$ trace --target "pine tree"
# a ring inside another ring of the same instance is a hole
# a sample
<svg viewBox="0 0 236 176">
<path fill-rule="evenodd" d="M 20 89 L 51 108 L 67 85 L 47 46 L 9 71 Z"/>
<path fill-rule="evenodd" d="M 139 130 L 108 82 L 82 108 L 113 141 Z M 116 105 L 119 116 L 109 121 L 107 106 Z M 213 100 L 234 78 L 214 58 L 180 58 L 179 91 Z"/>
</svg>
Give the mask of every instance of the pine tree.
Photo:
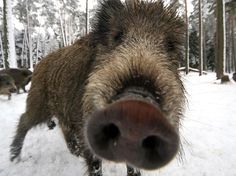
<svg viewBox="0 0 236 176">
<path fill-rule="evenodd" d="M 9 68 L 9 67 L 13 68 L 17 67 L 16 57 L 15 50 L 14 32 L 14 28 L 12 22 L 12 4 L 11 0 L 3 0 L 3 29 L 4 35 L 3 40 L 4 62 L 5 68 Z"/>
<path fill-rule="evenodd" d="M 203 61 L 202 61 L 204 70 L 205 69 L 214 69 L 215 65 L 215 53 L 214 55 L 215 50 L 215 46 L 216 40 L 215 42 L 216 27 L 216 23 L 215 10 L 214 12 L 216 5 L 215 0 L 203 0 L 201 1 L 202 5 L 201 7 L 202 15 L 202 20 L 201 20 L 203 28 L 202 31 L 203 39 L 202 43 L 204 44 L 200 45 L 203 47 Z M 193 12 L 191 14 L 190 19 L 191 33 L 196 31 L 198 35 L 197 34 L 198 41 L 199 39 L 199 33 L 200 33 L 199 29 L 201 29 L 199 23 L 199 0 L 193 0 L 193 4 L 194 8 Z M 190 62 L 197 63 L 197 67 L 199 67 L 200 59 L 200 50 L 199 45 L 200 41 L 193 46 L 195 47 L 191 46 L 192 48 L 190 51 Z M 191 42 L 191 37 L 197 37 L 193 35 L 189 37 Z M 196 52 L 197 50 L 198 54 Z"/>
<path fill-rule="evenodd" d="M 33 38 L 34 28 L 37 26 L 39 26 L 38 14 L 37 13 L 39 9 L 36 4 L 40 3 L 39 2 L 39 0 L 33 0 L 35 1 L 27 0 L 19 0 L 14 9 L 15 14 L 19 21 L 23 24 L 25 33 L 24 40 L 24 50 L 21 51 L 24 52 L 24 53 L 27 59 L 26 65 L 25 66 L 30 68 L 33 69 L 33 63 L 34 65 L 33 56 Z"/>
<path fill-rule="evenodd" d="M 185 38 L 186 41 L 185 46 L 185 57 L 186 65 L 185 63 L 186 74 L 190 73 L 189 72 L 189 24 L 188 13 L 188 9 L 187 0 L 183 1 L 185 2 L 185 17 L 186 23 Z"/>
<path fill-rule="evenodd" d="M 225 47 L 225 12 L 224 1 L 222 0 L 217 0 L 217 6 L 216 10 L 217 14 L 217 46 L 216 50 L 217 54 L 216 59 L 216 75 L 217 79 L 222 79 L 220 78 L 224 75 L 225 69 L 225 52 L 226 54 Z"/>
<path fill-rule="evenodd" d="M 203 28 L 202 24 L 203 26 L 202 15 L 202 0 L 199 0 L 199 74 L 201 77 L 203 70 Z"/>
<path fill-rule="evenodd" d="M 230 1 L 225 4 L 226 8 L 226 49 L 227 47 L 226 54 L 226 72 L 230 73 L 234 71 L 236 71 L 236 50 L 235 37 L 236 39 L 235 33 L 236 15 L 236 1 L 232 1 L 234 0 Z"/>
<path fill-rule="evenodd" d="M 86 18 L 85 16 L 86 21 L 86 25 L 85 30 L 86 28 L 86 34 L 88 34 L 89 30 L 89 15 L 88 4 L 88 0 L 86 0 L 86 13 L 85 11 Z"/>
</svg>

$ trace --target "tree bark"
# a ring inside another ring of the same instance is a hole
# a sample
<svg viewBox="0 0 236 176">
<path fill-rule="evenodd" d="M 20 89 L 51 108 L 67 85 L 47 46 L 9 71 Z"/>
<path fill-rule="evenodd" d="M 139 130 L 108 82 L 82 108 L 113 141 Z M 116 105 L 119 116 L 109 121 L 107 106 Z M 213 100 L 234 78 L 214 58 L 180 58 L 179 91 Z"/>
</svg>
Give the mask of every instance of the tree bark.
<svg viewBox="0 0 236 176">
<path fill-rule="evenodd" d="M 7 33 L 4 34 L 6 34 L 8 39 L 7 38 L 8 42 L 8 57 L 7 59 L 9 63 L 9 67 L 14 68 L 18 67 L 17 66 L 16 56 L 15 47 L 15 43 L 14 28 L 12 14 L 12 0 L 6 0 L 6 5 L 7 11 L 6 18 L 7 22 L 6 20 L 7 26 Z"/>
<path fill-rule="evenodd" d="M 33 69 L 33 57 L 32 44 L 31 29 L 29 15 L 29 11 L 28 0 L 26 5 L 27 15 L 27 32 L 28 36 L 27 34 L 28 39 L 28 43 L 29 55 L 29 65 L 30 69 Z"/>
<path fill-rule="evenodd" d="M 3 45 L 1 31 L 0 33 L 0 41 L 1 49 L 0 47 L 1 50 L 3 62 L 3 68 L 7 68 L 5 66 L 4 54 Z"/>
<path fill-rule="evenodd" d="M 231 19 L 231 36 L 232 34 L 231 41 L 231 46 L 232 54 L 231 52 L 232 58 L 232 62 L 233 66 L 232 66 L 233 68 L 232 69 L 235 73 L 236 71 L 236 56 L 235 41 L 235 29 L 234 31 L 235 23 L 235 11 L 233 8 L 232 12 L 232 16 L 230 17 Z"/>
<path fill-rule="evenodd" d="M 202 24 L 203 28 L 203 70 L 206 70 L 204 71 L 208 70 L 207 61 L 207 37 L 206 24 L 205 26 L 204 21 L 202 22 L 203 26 Z"/>
<path fill-rule="evenodd" d="M 185 37 L 186 41 L 185 42 L 185 71 L 187 75 L 189 72 L 189 28 L 188 30 L 189 26 L 188 11 L 188 9 L 187 0 L 185 0 L 185 14 L 186 24 Z"/>
<path fill-rule="evenodd" d="M 62 14 L 61 9 L 59 13 L 60 23 L 60 28 L 62 36 L 63 47 L 66 46 L 66 42 L 64 29 L 63 24 Z"/>
<path fill-rule="evenodd" d="M 3 48 L 4 64 L 5 68 L 9 68 L 8 55 L 8 43 L 9 43 L 7 35 L 8 34 L 7 23 L 7 4 L 6 0 L 3 0 L 3 34 L 4 32 L 3 37 Z"/>
<path fill-rule="evenodd" d="M 203 70 L 203 27 L 202 23 L 203 25 L 202 20 L 202 2 L 203 1 L 199 0 L 199 74 L 201 77 Z"/>
<path fill-rule="evenodd" d="M 87 35 L 89 31 L 89 16 L 88 12 L 89 14 L 88 9 L 88 0 L 86 0 L 86 11 L 85 16 L 86 14 L 85 21 L 86 21 L 85 28 L 86 31 L 85 31 Z"/>
<path fill-rule="evenodd" d="M 24 56 L 26 52 L 27 54 L 27 49 L 26 44 L 27 40 L 26 42 L 27 38 L 26 40 L 27 35 L 26 37 L 27 33 L 26 35 L 26 29 L 25 27 L 23 39 L 22 49 L 21 58 L 20 56 L 21 62 L 21 66 L 20 64 L 21 67 L 24 66 Z"/>
<path fill-rule="evenodd" d="M 236 50 L 235 37 L 234 39 L 234 72 L 236 72 Z M 236 19 L 234 19 L 234 24 L 236 24 Z M 234 35 L 235 36 L 235 32 Z"/>
<path fill-rule="evenodd" d="M 38 57 L 39 59 L 39 51 L 38 53 L 39 49 L 39 39 L 40 35 L 38 33 L 37 39 L 36 52 L 36 65 L 39 61 Z"/>
<path fill-rule="evenodd" d="M 225 9 L 223 0 L 217 0 L 217 35 L 217 39 L 216 56 L 216 75 L 217 79 L 222 79 L 220 78 L 224 75 L 225 69 L 225 53 L 226 55 L 225 48 Z"/>
</svg>

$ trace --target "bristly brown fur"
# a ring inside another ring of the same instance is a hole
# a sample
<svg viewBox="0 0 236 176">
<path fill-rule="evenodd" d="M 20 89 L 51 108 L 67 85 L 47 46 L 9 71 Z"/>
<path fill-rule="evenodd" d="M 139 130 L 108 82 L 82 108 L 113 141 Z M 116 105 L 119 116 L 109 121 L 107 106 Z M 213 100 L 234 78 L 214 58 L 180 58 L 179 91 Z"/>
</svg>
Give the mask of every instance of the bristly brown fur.
<svg viewBox="0 0 236 176">
<path fill-rule="evenodd" d="M 165 39 L 163 42 L 164 47 L 166 48 L 172 58 L 177 60 L 176 63 L 180 60 L 182 49 L 184 39 L 183 35 L 184 31 L 184 23 L 182 19 L 178 17 L 177 13 L 175 8 L 167 6 L 165 7 L 162 1 L 141 1 L 137 0 L 133 1 L 127 1 L 123 4 L 117 0 L 109 0 L 101 2 L 101 6 L 96 15 L 96 21 L 93 27 L 92 34 L 94 42 L 95 40 L 98 44 L 107 45 L 105 46 L 111 49 L 121 42 L 123 37 L 125 38 L 127 34 L 132 27 L 142 27 L 145 31 L 145 35 L 156 33 L 158 35 L 162 35 Z M 172 57 L 172 52 L 175 52 L 174 57 Z M 178 52 L 178 58 L 176 58 L 176 52 Z"/>
<path fill-rule="evenodd" d="M 132 81 L 145 86 L 161 96 L 161 108 L 166 118 L 178 133 L 179 124 L 185 104 L 184 89 L 177 70 L 177 66 L 182 57 L 184 23 L 177 15 L 176 10 L 171 7 L 164 6 L 162 1 L 150 1 L 146 2 L 138 0 L 127 0 L 124 4 L 117 0 L 104 0 L 101 4 L 96 16 L 96 21 L 90 34 L 82 38 L 70 46 L 58 50 L 50 54 L 37 65 L 32 77 L 32 83 L 27 100 L 26 112 L 21 117 L 17 129 L 16 135 L 11 147 L 12 161 L 20 154 L 24 139 L 28 130 L 37 125 L 46 122 L 54 115 L 58 118 L 67 144 L 72 153 L 78 156 L 82 156 L 86 158 L 87 163 L 90 168 L 93 157 L 93 152 L 88 148 L 84 131 L 87 119 L 92 112 L 99 108 L 103 108 L 113 101 L 112 98 L 121 90 L 125 87 L 125 83 Z"/>
</svg>

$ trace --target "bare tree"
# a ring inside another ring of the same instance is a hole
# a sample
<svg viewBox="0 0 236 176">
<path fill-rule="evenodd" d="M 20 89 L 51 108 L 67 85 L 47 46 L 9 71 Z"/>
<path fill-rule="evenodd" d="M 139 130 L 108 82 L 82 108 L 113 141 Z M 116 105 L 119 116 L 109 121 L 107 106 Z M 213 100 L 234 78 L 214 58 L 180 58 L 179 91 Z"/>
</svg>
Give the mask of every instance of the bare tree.
<svg viewBox="0 0 236 176">
<path fill-rule="evenodd" d="M 203 27 L 202 23 L 203 25 L 202 16 L 202 2 L 203 1 L 199 0 L 199 74 L 201 77 L 203 70 Z"/>
<path fill-rule="evenodd" d="M 230 1 L 225 4 L 226 8 L 227 19 L 226 26 L 228 28 L 226 28 L 228 32 L 226 36 L 227 40 L 226 38 L 227 44 L 226 42 L 227 48 L 227 57 L 226 62 L 227 60 L 226 68 L 227 70 L 225 71 L 229 72 L 236 71 L 236 53 L 235 36 L 235 17 L 236 17 L 235 13 L 236 5 L 236 1 Z"/>
<path fill-rule="evenodd" d="M 225 53 L 226 55 L 225 46 L 225 12 L 224 1 L 222 0 L 217 0 L 216 13 L 217 11 L 217 39 L 216 56 L 216 75 L 217 79 L 222 79 L 220 78 L 224 75 L 225 69 Z"/>
<path fill-rule="evenodd" d="M 183 1 L 185 2 L 185 13 L 186 27 L 185 36 L 186 34 L 185 38 L 186 42 L 185 47 L 185 70 L 187 75 L 189 72 L 189 24 L 188 13 L 188 9 L 187 0 Z"/>
<path fill-rule="evenodd" d="M 2 54 L 3 64 L 3 68 L 7 68 L 5 66 L 4 58 L 4 54 L 3 45 L 1 31 L 0 34 L 0 47 L 1 45 L 0 49 L 2 50 L 0 50 Z"/>
<path fill-rule="evenodd" d="M 7 4 L 6 0 L 3 0 L 3 34 L 4 32 L 3 39 L 3 53 L 4 59 L 3 57 L 4 62 L 4 66 L 5 68 L 9 68 L 8 55 L 8 41 L 9 43 L 7 36 L 8 31 L 7 28 Z"/>
<path fill-rule="evenodd" d="M 66 44 L 67 42 L 66 41 L 65 28 L 65 24 L 62 11 L 59 9 L 59 13 L 60 23 L 60 27 L 62 38 L 63 46 L 64 46 L 68 45 Z"/>
<path fill-rule="evenodd" d="M 86 23 L 85 30 L 86 28 L 86 34 L 88 34 L 89 30 L 89 15 L 88 4 L 88 0 L 86 0 L 86 11 L 85 15 L 86 15 L 85 19 Z"/>
<path fill-rule="evenodd" d="M 15 47 L 14 32 L 14 28 L 12 22 L 12 4 L 11 0 L 3 0 L 3 30 L 4 34 L 3 41 L 4 64 L 6 68 L 13 67 L 17 67 L 16 58 Z"/>
<path fill-rule="evenodd" d="M 28 1 L 30 0 L 27 0 L 26 4 L 26 8 L 27 22 L 27 36 L 28 34 L 27 38 L 28 42 L 29 54 L 29 62 L 30 66 L 29 64 L 30 69 L 33 69 L 33 58 L 32 43 L 32 37 L 31 33 L 32 34 L 29 15 L 31 15 L 28 13 L 30 13 Z"/>
</svg>

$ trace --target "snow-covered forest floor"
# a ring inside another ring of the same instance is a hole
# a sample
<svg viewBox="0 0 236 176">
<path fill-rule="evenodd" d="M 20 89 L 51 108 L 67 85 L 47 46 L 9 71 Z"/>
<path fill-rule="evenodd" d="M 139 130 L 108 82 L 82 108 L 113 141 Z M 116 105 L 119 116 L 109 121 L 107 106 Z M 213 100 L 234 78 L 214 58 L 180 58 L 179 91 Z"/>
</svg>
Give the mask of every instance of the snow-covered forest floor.
<svg viewBox="0 0 236 176">
<path fill-rule="evenodd" d="M 233 81 L 227 85 L 222 85 L 215 81 L 215 74 L 211 73 L 205 76 L 199 77 L 196 73 L 192 73 L 183 77 L 188 95 L 189 102 L 182 125 L 181 133 L 183 146 L 183 152 L 182 157 L 178 157 L 167 166 L 155 172 L 142 172 L 146 176 L 225 176 L 236 176 L 236 85 Z M 9 148 L 20 114 L 24 111 L 26 98 L 27 94 L 23 93 L 19 95 L 14 94 L 11 101 L 8 101 L 6 96 L 0 96 L 0 176 L 84 176 L 86 169 L 83 159 L 76 157 L 69 153 L 58 125 L 54 130 L 48 130 L 45 124 L 29 131 L 26 137 L 22 152 L 20 163 L 11 163 L 9 160 Z M 126 176 L 126 171 L 124 165 L 117 165 L 113 163 L 104 163 L 104 176 Z"/>
</svg>

